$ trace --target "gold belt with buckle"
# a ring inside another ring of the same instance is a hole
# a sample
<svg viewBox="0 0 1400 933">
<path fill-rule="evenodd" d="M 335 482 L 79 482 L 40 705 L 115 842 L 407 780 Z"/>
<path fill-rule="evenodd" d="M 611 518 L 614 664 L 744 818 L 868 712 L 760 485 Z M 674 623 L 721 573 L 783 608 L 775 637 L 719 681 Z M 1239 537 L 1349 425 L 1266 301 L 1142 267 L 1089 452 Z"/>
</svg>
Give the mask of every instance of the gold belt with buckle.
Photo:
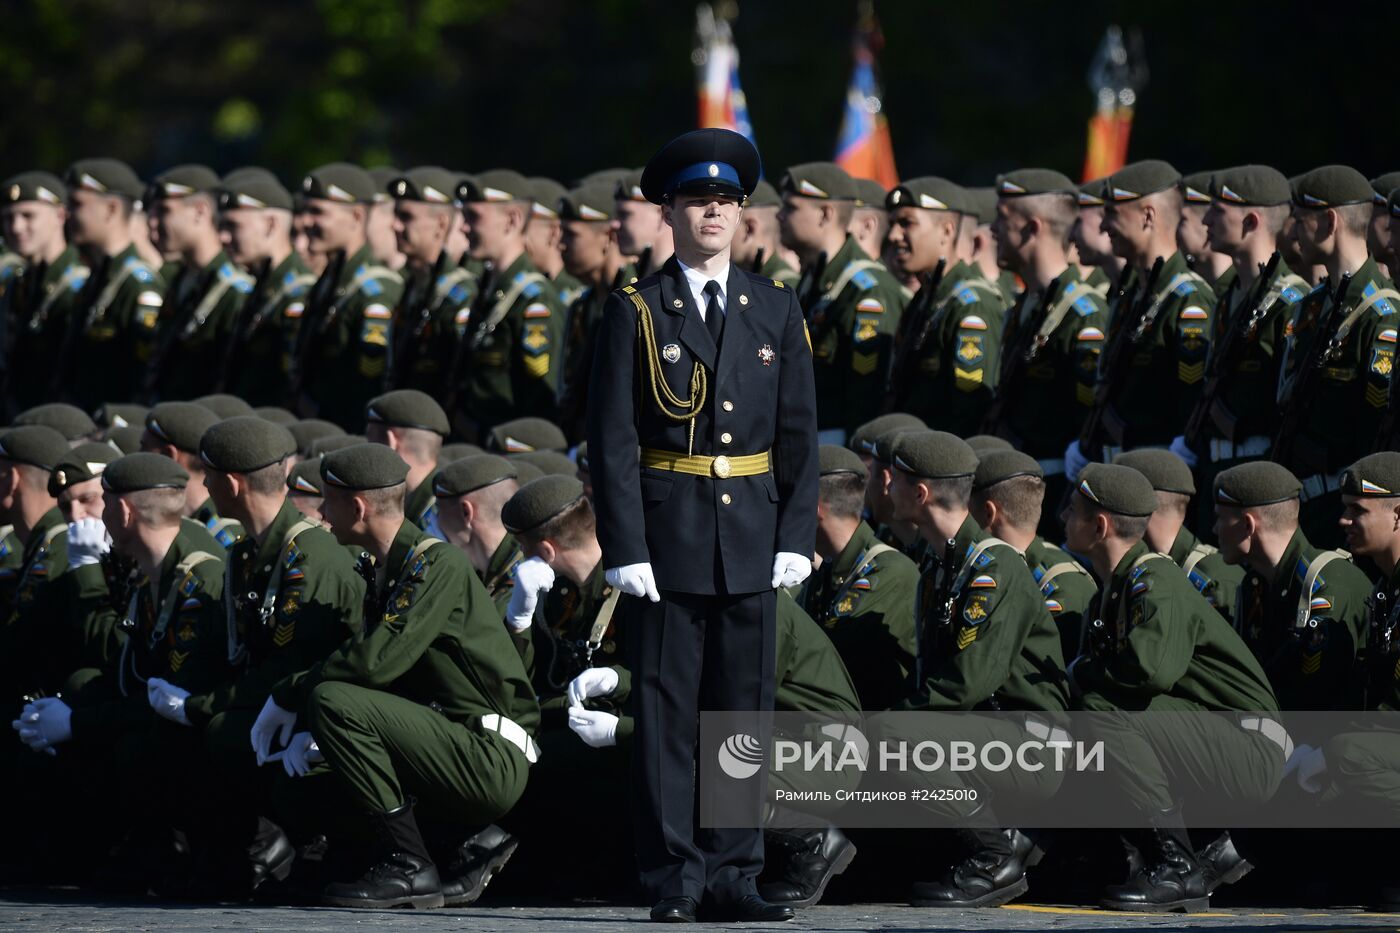
<svg viewBox="0 0 1400 933">
<path fill-rule="evenodd" d="M 661 469 L 685 474 L 723 479 L 737 477 L 761 475 L 770 472 L 769 451 L 741 456 L 727 456 L 685 455 L 673 452 L 642 448 L 640 452 L 640 466 Z"/>
</svg>

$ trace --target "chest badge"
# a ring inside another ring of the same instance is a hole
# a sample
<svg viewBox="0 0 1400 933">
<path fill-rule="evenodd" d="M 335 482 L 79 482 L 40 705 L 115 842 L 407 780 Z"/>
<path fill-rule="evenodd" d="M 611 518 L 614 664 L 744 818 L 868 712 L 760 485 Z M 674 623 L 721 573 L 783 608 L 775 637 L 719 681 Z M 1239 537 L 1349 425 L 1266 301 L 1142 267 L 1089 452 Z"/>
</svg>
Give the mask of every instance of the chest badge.
<svg viewBox="0 0 1400 933">
<path fill-rule="evenodd" d="M 758 357 L 764 366 L 770 366 L 776 358 L 776 355 L 770 344 L 764 344 L 758 351 Z"/>
<path fill-rule="evenodd" d="M 678 344 L 671 343 L 664 346 L 662 352 L 664 360 L 669 363 L 675 363 L 679 361 L 680 357 L 680 348 Z"/>
</svg>

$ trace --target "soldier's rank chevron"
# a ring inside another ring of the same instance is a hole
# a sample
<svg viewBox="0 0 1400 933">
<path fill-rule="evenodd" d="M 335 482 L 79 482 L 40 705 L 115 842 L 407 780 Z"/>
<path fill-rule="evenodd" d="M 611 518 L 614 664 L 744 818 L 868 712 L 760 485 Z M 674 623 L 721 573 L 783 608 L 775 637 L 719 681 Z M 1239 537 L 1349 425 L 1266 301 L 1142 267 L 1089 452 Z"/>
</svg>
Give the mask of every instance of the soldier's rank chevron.
<svg viewBox="0 0 1400 933">
<path fill-rule="evenodd" d="M 878 353 L 852 353 L 852 370 L 859 375 L 869 375 L 875 371 L 878 360 Z"/>
</svg>

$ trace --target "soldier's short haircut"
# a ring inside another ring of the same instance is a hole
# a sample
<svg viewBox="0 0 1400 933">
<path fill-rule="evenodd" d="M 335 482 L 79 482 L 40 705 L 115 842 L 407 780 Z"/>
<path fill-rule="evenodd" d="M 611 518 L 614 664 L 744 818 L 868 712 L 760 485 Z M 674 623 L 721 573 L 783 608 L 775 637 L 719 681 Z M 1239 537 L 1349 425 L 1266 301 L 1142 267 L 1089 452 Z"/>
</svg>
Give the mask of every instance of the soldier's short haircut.
<svg viewBox="0 0 1400 933">
<path fill-rule="evenodd" d="M 1184 203 L 1184 195 L 1178 186 L 1173 186 L 1163 190 L 1144 197 L 1143 202 L 1153 204 L 1163 216 L 1164 221 L 1174 228 L 1176 224 L 1180 219 Z"/>
<path fill-rule="evenodd" d="M 1182 493 L 1167 492 L 1159 489 L 1156 493 L 1159 511 L 1170 511 L 1182 515 L 1186 513 L 1190 500 L 1190 496 Z"/>
<path fill-rule="evenodd" d="M 11 464 L 17 469 L 20 479 L 20 484 L 26 489 L 47 494 L 50 473 L 42 468 L 30 464 L 11 461 Z"/>
<path fill-rule="evenodd" d="M 1012 210 L 1026 217 L 1038 219 L 1044 224 L 1051 239 L 1066 247 L 1069 242 L 1069 237 L 1074 221 L 1079 217 L 1079 209 L 1076 197 L 1067 193 L 1048 192 L 1043 194 L 1030 195 L 1008 199 L 1002 203 L 1010 204 Z"/>
<path fill-rule="evenodd" d="M 1372 216 L 1372 206 L 1368 204 L 1350 204 L 1338 206 L 1333 208 L 1338 214 L 1342 229 L 1351 236 L 1364 237 Z"/>
<path fill-rule="evenodd" d="M 465 494 L 462 498 L 470 499 L 478 511 L 486 513 L 495 524 L 501 524 L 501 512 L 505 504 L 519 488 L 519 482 L 513 478 L 508 478 Z"/>
<path fill-rule="evenodd" d="M 1037 476 L 1024 475 L 1012 477 L 983 489 L 979 494 L 994 503 L 1013 527 L 1025 530 L 1034 530 L 1041 520 L 1045 489 L 1044 480 Z"/>
<path fill-rule="evenodd" d="M 850 225 L 855 209 L 854 201 L 848 200 L 834 200 L 829 202 L 834 209 L 837 223 L 844 229 Z"/>
<path fill-rule="evenodd" d="M 1251 508 L 1246 510 L 1255 514 L 1263 531 L 1273 533 L 1295 530 L 1298 525 L 1300 509 L 1300 499 L 1290 499 L 1284 501 Z"/>
<path fill-rule="evenodd" d="M 560 549 L 571 550 L 584 546 L 589 540 L 596 537 L 596 519 L 592 506 L 587 497 L 581 497 L 572 504 L 540 525 L 515 536 L 524 545 L 532 547 L 546 540 L 552 540 Z"/>
<path fill-rule="evenodd" d="M 966 508 L 970 502 L 974 478 L 970 476 L 936 479 L 910 476 L 911 481 L 923 484 L 929 491 L 932 502 L 940 508 L 948 510 Z"/>
<path fill-rule="evenodd" d="M 843 518 L 860 517 L 864 504 L 865 480 L 854 473 L 843 472 L 821 476 L 819 480 L 819 502 L 834 516 Z"/>
<path fill-rule="evenodd" d="M 250 491 L 262 495 L 273 495 L 286 490 L 287 468 L 286 459 L 242 475 Z"/>
<path fill-rule="evenodd" d="M 131 507 L 138 523 L 148 527 L 161 528 L 179 523 L 183 517 L 185 504 L 185 490 L 181 488 L 153 488 L 122 494 L 121 498 Z"/>
<path fill-rule="evenodd" d="M 1265 232 L 1276 237 L 1281 233 L 1285 224 L 1289 217 L 1291 208 L 1288 204 L 1283 205 L 1251 207 L 1250 210 L 1257 211 L 1261 218 Z"/>
<path fill-rule="evenodd" d="M 355 494 L 364 498 L 368 505 L 371 516 L 391 516 L 395 514 L 403 515 L 407 489 L 405 482 L 396 485 L 382 488 L 355 491 Z"/>
<path fill-rule="evenodd" d="M 443 445 L 443 437 L 435 432 L 419 428 L 392 426 L 387 429 L 400 437 L 399 452 L 409 455 L 405 459 L 411 458 L 422 462 L 436 462 Z"/>
<path fill-rule="evenodd" d="M 1146 534 L 1150 516 L 1129 516 L 1109 511 L 1085 500 L 1083 504 L 1090 510 L 1090 514 L 1096 515 L 1101 514 L 1106 516 L 1112 524 L 1114 536 L 1126 541 L 1135 541 L 1143 539 Z"/>
</svg>

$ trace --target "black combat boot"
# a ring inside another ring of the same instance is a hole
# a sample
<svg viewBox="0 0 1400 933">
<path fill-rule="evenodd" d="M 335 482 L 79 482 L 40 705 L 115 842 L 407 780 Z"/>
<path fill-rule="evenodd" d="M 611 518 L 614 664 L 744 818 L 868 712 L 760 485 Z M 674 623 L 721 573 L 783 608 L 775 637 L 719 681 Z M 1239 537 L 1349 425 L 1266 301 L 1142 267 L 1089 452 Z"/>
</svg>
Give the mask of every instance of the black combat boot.
<svg viewBox="0 0 1400 933">
<path fill-rule="evenodd" d="M 412 805 L 407 803 L 389 812 L 372 814 L 372 820 L 377 840 L 376 853 L 378 860 L 358 881 L 329 884 L 322 898 L 323 903 L 333 906 L 382 909 L 399 907 L 430 908 L 443 906 L 444 898 L 438 872 L 428 853 L 412 811 Z"/>
<path fill-rule="evenodd" d="M 1143 853 L 1145 867 L 1125 884 L 1108 887 L 1100 904 L 1107 909 L 1144 912 L 1201 911 L 1208 907 L 1208 895 L 1203 871 L 1192 849 L 1179 806 L 1157 814 Z"/>
<path fill-rule="evenodd" d="M 1016 829 L 967 828 L 958 832 L 972 854 L 950 869 L 939 882 L 920 882 L 913 885 L 911 899 L 912 906 L 960 908 L 995 907 L 1006 903 L 1027 891 L 1026 864 L 1035 847 L 1031 839 Z"/>
<path fill-rule="evenodd" d="M 1201 867 L 1207 894 L 1212 894 L 1219 886 L 1235 883 L 1244 878 L 1255 867 L 1237 850 L 1229 831 L 1225 831 L 1197 853 L 1196 858 Z"/>
<path fill-rule="evenodd" d="M 489 825 L 459 845 L 444 862 L 442 888 L 446 906 L 453 907 L 470 905 L 478 899 L 492 879 L 500 872 L 519 844 L 517 839 L 496 825 Z"/>
<path fill-rule="evenodd" d="M 765 833 L 765 852 L 777 862 L 780 880 L 764 884 L 760 888 L 760 895 L 769 902 L 797 907 L 814 906 L 819 902 L 829 881 L 848 867 L 856 853 L 856 846 L 833 824 L 823 828 L 784 830 L 770 830 Z"/>
</svg>

